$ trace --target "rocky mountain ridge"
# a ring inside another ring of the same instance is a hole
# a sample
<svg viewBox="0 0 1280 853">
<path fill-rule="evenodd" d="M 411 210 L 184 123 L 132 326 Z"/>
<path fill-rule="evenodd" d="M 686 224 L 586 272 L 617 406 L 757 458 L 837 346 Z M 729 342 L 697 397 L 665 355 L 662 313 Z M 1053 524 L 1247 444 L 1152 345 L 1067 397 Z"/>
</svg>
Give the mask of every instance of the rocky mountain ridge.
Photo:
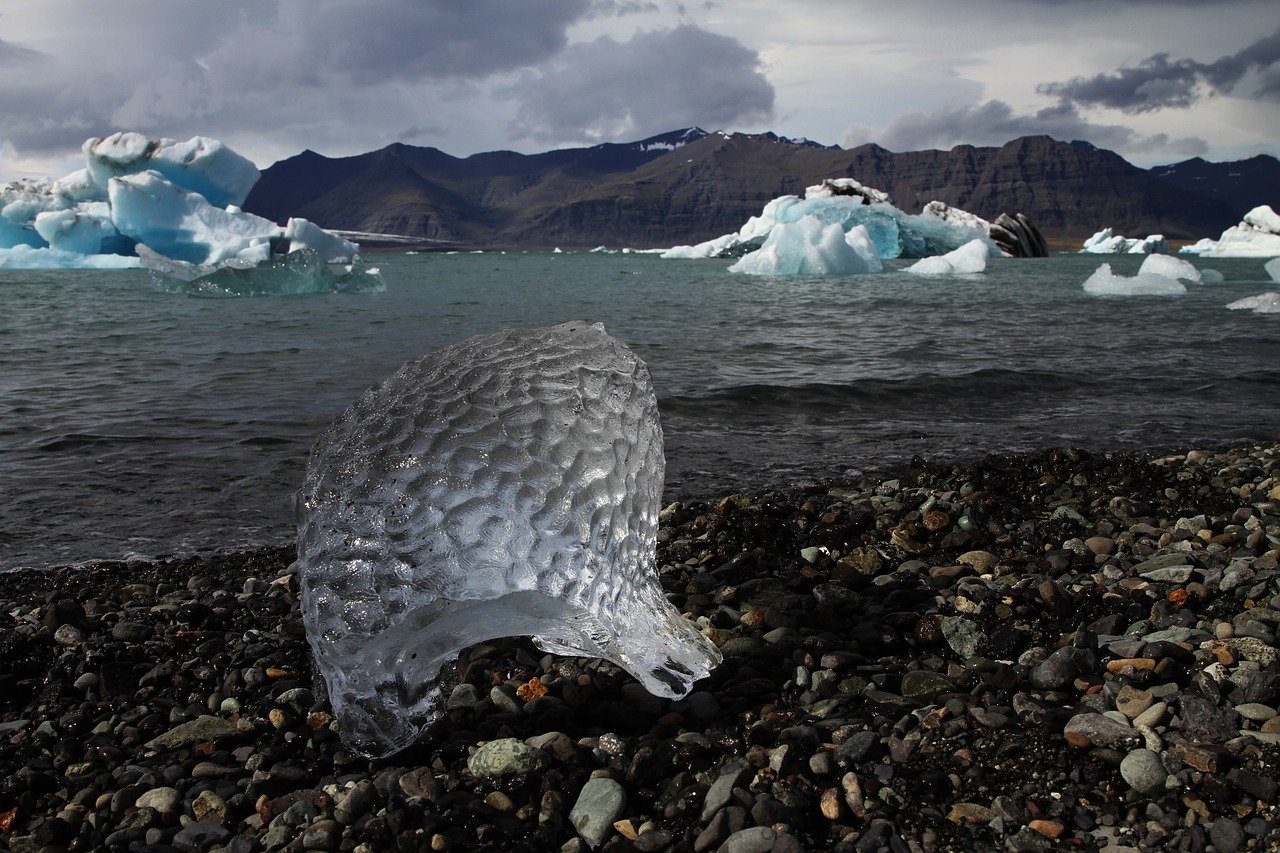
<svg viewBox="0 0 1280 853">
<path fill-rule="evenodd" d="M 1208 163 L 1198 158 L 1149 171 L 1134 166 L 1113 152 L 1080 142 L 1062 142 L 1046 136 L 1021 137 L 999 147 L 956 146 L 949 151 L 892 152 L 871 143 L 850 150 L 766 134 L 733 134 L 688 128 L 629 143 L 613 143 L 527 155 L 502 150 L 458 158 L 437 149 L 397 144 L 356 156 L 330 159 L 309 150 L 268 167 L 246 202 L 246 209 L 277 221 L 300 215 L 328 228 L 367 233 L 404 235 L 444 246 L 662 246 L 696 242 L 735 230 L 769 200 L 830 178 L 849 177 L 886 191 L 896 205 L 913 213 L 934 199 L 993 220 L 1003 213 L 1024 213 L 1048 237 L 1084 238 L 1105 225 L 1130 236 L 1160 233 L 1175 240 L 1214 236 L 1240 219 L 1250 198 L 1280 200 L 1280 161 L 1266 155 L 1237 163 Z"/>
</svg>

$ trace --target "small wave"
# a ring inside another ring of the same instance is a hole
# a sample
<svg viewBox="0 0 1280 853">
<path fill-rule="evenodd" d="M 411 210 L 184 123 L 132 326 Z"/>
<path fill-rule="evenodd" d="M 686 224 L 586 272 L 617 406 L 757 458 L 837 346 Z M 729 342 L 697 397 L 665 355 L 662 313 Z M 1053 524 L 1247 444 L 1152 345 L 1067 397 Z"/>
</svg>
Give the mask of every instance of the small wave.
<svg viewBox="0 0 1280 853">
<path fill-rule="evenodd" d="M 153 443 L 172 439 L 175 437 L 151 436 L 121 436 L 84 433 L 70 433 L 54 438 L 37 442 L 33 445 L 33 449 L 38 452 L 47 453 L 58 452 L 96 446 L 138 443 Z"/>
<path fill-rule="evenodd" d="M 702 394 L 673 395 L 661 401 L 665 410 L 690 412 L 704 407 L 799 410 L 813 412 L 845 410 L 852 405 L 905 407 L 924 402 L 934 405 L 951 400 L 987 401 L 1012 397 L 1054 395 L 1090 388 L 1098 384 L 1096 380 L 1071 374 L 1042 371 L 1023 371 L 999 368 L 984 368 L 965 375 L 922 374 L 902 379 L 862 379 L 847 383 L 805 383 L 797 385 L 747 384 L 712 389 Z"/>
</svg>

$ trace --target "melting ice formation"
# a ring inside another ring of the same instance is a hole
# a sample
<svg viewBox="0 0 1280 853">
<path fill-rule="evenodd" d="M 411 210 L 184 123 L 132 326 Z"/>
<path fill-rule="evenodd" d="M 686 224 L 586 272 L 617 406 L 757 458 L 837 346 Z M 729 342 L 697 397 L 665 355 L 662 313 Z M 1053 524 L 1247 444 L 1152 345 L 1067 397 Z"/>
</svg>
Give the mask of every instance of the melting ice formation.
<svg viewBox="0 0 1280 853">
<path fill-rule="evenodd" d="M 980 240 L 975 239 L 954 250 L 943 255 L 925 258 L 906 268 L 906 272 L 921 275 L 947 275 L 979 273 L 985 270 L 989 254 L 989 247 Z"/>
<path fill-rule="evenodd" d="M 1198 269 L 1188 261 L 1168 255 L 1152 254 L 1145 258 L 1136 276 L 1131 277 L 1114 274 L 1109 264 L 1103 264 L 1083 284 L 1084 291 L 1093 295 L 1179 295 L 1188 292 L 1184 282 L 1199 284 L 1214 284 L 1223 282 L 1223 276 L 1218 271 L 1210 269 Z"/>
<path fill-rule="evenodd" d="M 1163 235 L 1150 235 L 1144 239 L 1130 238 L 1113 234 L 1112 228 L 1104 228 L 1085 240 L 1081 252 L 1100 254 L 1128 253 L 1133 254 L 1169 254 L 1170 248 Z"/>
<path fill-rule="evenodd" d="M 548 328 L 509 330 L 483 335 L 406 363 L 397 373 L 359 398 L 316 440 L 299 497 L 298 549 L 304 623 L 347 747 L 369 757 L 386 756 L 411 744 L 440 707 L 440 669 L 468 645 L 499 637 L 530 635 L 539 647 L 552 653 L 605 658 L 624 668 L 655 694 L 678 698 L 720 661 L 719 651 L 667 602 L 656 578 L 655 545 L 665 465 L 659 416 L 648 370 L 639 358 L 597 324 L 574 322 Z"/>
<path fill-rule="evenodd" d="M 1240 223 L 1227 229 L 1217 241 L 1206 238 L 1190 246 L 1183 247 L 1179 252 L 1207 257 L 1280 257 L 1280 216 L 1270 206 L 1261 205 L 1248 212 Z"/>
<path fill-rule="evenodd" d="M 1227 305 L 1228 310 L 1251 310 L 1256 313 L 1275 314 L 1280 314 L 1280 292 L 1272 291 L 1255 296 L 1243 298 Z"/>
<path fill-rule="evenodd" d="M 887 194 L 850 179 L 832 179 L 808 188 L 803 199 L 790 194 L 769 201 L 759 216 L 750 218 L 739 231 L 693 246 L 677 246 L 661 254 L 665 258 L 741 257 L 730 269 L 734 272 L 771 275 L 826 273 L 851 274 L 879 271 L 879 259 L 923 258 L 948 252 L 976 239 L 994 256 L 1002 253 L 988 234 L 991 225 L 977 216 L 939 203 L 929 203 L 921 214 L 907 214 L 890 203 Z M 844 249 L 829 228 L 839 228 L 852 252 Z M 865 248 L 874 249 L 874 259 Z"/>
<path fill-rule="evenodd" d="M 82 147 L 87 167 L 59 180 L 24 180 L 0 187 L 0 268 L 112 268 L 148 266 L 165 289 L 191 290 L 184 285 L 223 270 L 243 277 L 261 264 L 264 268 L 263 282 L 249 290 L 267 293 L 282 267 L 312 270 L 306 291 L 337 289 L 351 277 L 359 246 L 301 219 L 291 219 L 283 227 L 238 208 L 260 175 L 254 164 L 218 141 L 199 136 L 182 143 L 169 139 L 152 140 L 138 133 L 117 133 L 107 137 L 88 139 Z M 377 275 L 357 277 L 358 289 L 381 288 Z M 198 292 L 221 292 L 216 281 L 202 281 Z M 282 257 L 293 252 L 311 257 L 301 261 Z"/>
</svg>

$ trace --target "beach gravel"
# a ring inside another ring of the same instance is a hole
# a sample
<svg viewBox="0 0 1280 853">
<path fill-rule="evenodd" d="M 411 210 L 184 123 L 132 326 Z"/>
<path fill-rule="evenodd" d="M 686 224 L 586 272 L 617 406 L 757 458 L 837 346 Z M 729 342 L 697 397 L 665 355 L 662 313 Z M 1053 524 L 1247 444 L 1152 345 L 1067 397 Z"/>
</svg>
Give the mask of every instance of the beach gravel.
<svg viewBox="0 0 1280 853">
<path fill-rule="evenodd" d="M 915 462 L 890 476 L 786 491 L 673 501 L 663 510 L 657 568 L 668 598 L 724 653 L 724 662 L 680 702 L 651 696 L 612 663 L 546 655 L 521 638 L 468 647 L 454 668 L 440 718 L 411 749 L 373 763 L 344 750 L 323 686 L 314 676 L 299 613 L 298 579 L 291 548 L 6 574 L 0 587 L 0 846 L 16 851 L 217 850 L 789 851 L 1096 850 L 1264 850 L 1280 848 L 1280 663 L 1280 445 L 1247 445 L 1155 454 L 1052 451 L 948 466 Z"/>
</svg>

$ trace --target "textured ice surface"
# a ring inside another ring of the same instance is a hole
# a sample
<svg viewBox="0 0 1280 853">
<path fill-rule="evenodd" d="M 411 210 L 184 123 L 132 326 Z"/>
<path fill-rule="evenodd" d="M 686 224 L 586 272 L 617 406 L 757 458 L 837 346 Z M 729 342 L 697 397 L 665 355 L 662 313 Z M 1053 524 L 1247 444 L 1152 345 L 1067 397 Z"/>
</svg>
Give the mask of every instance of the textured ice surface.
<svg viewBox="0 0 1280 853">
<path fill-rule="evenodd" d="M 985 271 L 989 252 L 988 246 L 981 241 L 976 239 L 946 254 L 922 259 L 904 270 L 918 275 L 946 275 L 979 273 Z"/>
<path fill-rule="evenodd" d="M 1227 305 L 1228 310 L 1251 310 L 1257 313 L 1280 314 L 1280 292 L 1272 291 L 1255 296 L 1243 298 Z"/>
<path fill-rule="evenodd" d="M 1143 295 L 1178 295 L 1187 293 L 1186 287 L 1182 282 L 1164 275 L 1153 273 L 1144 273 L 1131 277 L 1114 274 L 1109 264 L 1104 263 L 1084 282 L 1083 289 L 1091 295 L 1128 296 Z"/>
<path fill-rule="evenodd" d="M 298 500 L 298 547 L 304 623 L 347 747 L 371 757 L 392 754 L 413 742 L 440 704 L 439 671 L 467 646 L 498 637 L 528 635 L 546 652 L 605 658 L 624 668 L 655 694 L 678 698 L 720 661 L 719 651 L 667 602 L 656 577 L 655 545 L 665 464 L 658 412 L 647 367 L 599 324 L 572 322 L 548 328 L 507 330 L 474 338 L 412 361 L 358 399 L 316 440 Z"/>
<path fill-rule="evenodd" d="M 855 226 L 847 232 L 838 224 L 825 224 L 815 216 L 806 216 L 795 222 L 779 223 L 771 231 L 760 248 L 745 255 L 729 268 L 729 272 L 762 275 L 813 275 L 830 274 L 845 275 L 879 272 L 882 266 L 864 226 Z"/>
<path fill-rule="evenodd" d="M 1168 255 L 1154 254 L 1145 258 L 1139 270 L 1139 275 L 1148 274 L 1157 274 L 1173 279 L 1180 279 L 1199 284 L 1202 280 L 1201 272 L 1191 263 L 1183 259 Z"/>
</svg>

